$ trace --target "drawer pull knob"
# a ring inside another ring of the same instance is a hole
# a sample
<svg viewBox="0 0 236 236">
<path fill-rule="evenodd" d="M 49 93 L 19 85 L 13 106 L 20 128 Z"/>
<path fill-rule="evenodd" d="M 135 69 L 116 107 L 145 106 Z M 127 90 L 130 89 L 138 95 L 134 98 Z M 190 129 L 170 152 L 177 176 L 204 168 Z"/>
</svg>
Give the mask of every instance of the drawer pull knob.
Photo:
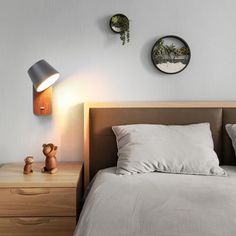
<svg viewBox="0 0 236 236">
<path fill-rule="evenodd" d="M 18 194 L 19 195 L 37 195 L 48 194 L 50 193 L 49 189 L 41 189 L 37 188 L 33 189 L 35 188 L 32 188 L 28 189 L 11 189 L 11 192 L 14 193 Z"/>
<path fill-rule="evenodd" d="M 50 222 L 49 218 L 13 218 L 12 221 L 14 224 L 27 225 L 33 225 L 48 224 Z"/>
</svg>

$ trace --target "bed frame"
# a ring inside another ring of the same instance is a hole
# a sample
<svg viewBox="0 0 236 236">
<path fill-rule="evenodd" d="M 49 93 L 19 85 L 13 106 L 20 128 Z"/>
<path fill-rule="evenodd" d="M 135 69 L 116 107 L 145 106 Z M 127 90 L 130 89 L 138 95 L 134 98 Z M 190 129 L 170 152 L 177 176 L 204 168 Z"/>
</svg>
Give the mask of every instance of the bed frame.
<svg viewBox="0 0 236 236">
<path fill-rule="evenodd" d="M 143 123 L 156 124 L 187 124 L 205 122 L 209 122 L 211 126 L 215 150 L 217 153 L 221 164 L 226 165 L 236 165 L 236 160 L 231 142 L 224 127 L 228 123 L 236 123 L 236 102 L 216 102 L 146 102 L 124 103 L 84 103 L 84 148 L 83 152 L 84 156 L 84 184 L 85 188 L 97 172 L 98 170 L 112 166 L 115 166 L 117 161 L 117 150 L 115 137 L 111 129 L 112 125 Z"/>
</svg>

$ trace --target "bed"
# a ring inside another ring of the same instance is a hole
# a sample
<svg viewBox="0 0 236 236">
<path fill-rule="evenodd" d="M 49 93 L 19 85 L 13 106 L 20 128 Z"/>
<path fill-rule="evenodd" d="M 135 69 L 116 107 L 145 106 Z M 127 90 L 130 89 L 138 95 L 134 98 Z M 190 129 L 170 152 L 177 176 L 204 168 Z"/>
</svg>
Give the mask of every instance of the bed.
<svg viewBox="0 0 236 236">
<path fill-rule="evenodd" d="M 147 235 L 174 236 L 201 235 L 218 236 L 236 236 L 236 159 L 232 145 L 224 127 L 229 123 L 236 123 L 236 103 L 207 103 L 201 102 L 199 103 L 167 103 L 103 105 L 85 105 L 85 138 L 84 142 L 85 168 L 85 185 L 90 189 L 77 225 L 74 235 L 79 236 L 99 236 L 108 235 L 113 236 L 132 235 L 143 236 Z M 121 176 L 115 174 L 117 159 L 117 147 L 115 137 L 112 131 L 111 127 L 115 125 L 134 124 L 155 124 L 178 125 L 194 124 L 209 121 L 214 143 L 214 148 L 218 156 L 220 163 L 228 173 L 228 177 L 184 175 L 161 173 L 156 172 L 145 174 Z"/>
</svg>

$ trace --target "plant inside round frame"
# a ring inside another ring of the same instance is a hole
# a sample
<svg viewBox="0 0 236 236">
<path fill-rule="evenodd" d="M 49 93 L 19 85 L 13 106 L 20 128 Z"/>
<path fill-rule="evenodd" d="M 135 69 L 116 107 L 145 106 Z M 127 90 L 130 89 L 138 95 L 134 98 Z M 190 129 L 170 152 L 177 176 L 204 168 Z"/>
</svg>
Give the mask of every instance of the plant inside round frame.
<svg viewBox="0 0 236 236">
<path fill-rule="evenodd" d="M 122 45 L 124 45 L 130 41 L 130 33 L 129 24 L 129 20 L 125 15 L 121 14 L 115 14 L 117 15 L 113 15 L 110 20 L 110 27 L 113 32 L 118 33 L 120 34 L 120 38 L 122 42 Z"/>
<path fill-rule="evenodd" d="M 178 73 L 182 71 L 188 66 L 191 56 L 191 52 L 189 47 L 186 41 L 183 39 L 177 36 L 173 35 L 169 35 L 161 38 L 155 43 L 152 49 L 151 55 L 154 66 L 159 70 L 164 73 L 169 74 L 174 74 Z"/>
</svg>

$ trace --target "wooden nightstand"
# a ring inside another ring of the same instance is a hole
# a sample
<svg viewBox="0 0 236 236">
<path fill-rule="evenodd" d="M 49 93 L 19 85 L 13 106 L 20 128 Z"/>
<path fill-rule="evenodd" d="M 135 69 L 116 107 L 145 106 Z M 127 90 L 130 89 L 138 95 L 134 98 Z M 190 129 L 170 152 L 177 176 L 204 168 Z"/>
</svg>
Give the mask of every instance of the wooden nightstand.
<svg viewBox="0 0 236 236">
<path fill-rule="evenodd" d="M 33 163 L 33 174 L 23 175 L 23 169 L 24 163 L 21 164 L 5 164 L 0 166 L 0 235 L 3 236 L 7 235 L 22 236 L 37 236 L 41 235 L 46 236 L 59 235 L 63 236 L 72 235 L 76 225 L 76 218 L 79 214 L 82 191 L 83 190 L 82 163 L 59 163 L 58 167 L 59 171 L 53 175 L 40 173 L 41 168 L 45 165 L 42 163 Z"/>
</svg>

